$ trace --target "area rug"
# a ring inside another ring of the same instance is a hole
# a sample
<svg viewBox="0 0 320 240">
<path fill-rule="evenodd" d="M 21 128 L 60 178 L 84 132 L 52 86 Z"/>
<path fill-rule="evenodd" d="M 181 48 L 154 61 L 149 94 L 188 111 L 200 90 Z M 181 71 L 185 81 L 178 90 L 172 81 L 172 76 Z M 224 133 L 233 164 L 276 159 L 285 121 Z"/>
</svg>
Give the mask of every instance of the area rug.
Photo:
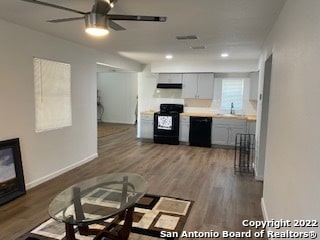
<svg viewBox="0 0 320 240">
<path fill-rule="evenodd" d="M 114 134 L 123 132 L 129 129 L 130 126 L 127 124 L 121 124 L 109 123 L 102 122 L 98 123 L 98 138 L 100 138 L 112 135 Z"/>
<path fill-rule="evenodd" d="M 186 200 L 175 198 L 147 194 L 135 205 L 133 225 L 131 232 L 135 234 L 146 235 L 151 237 L 166 239 L 178 239 L 170 236 L 180 235 L 193 205 L 193 201 Z M 65 240 L 65 225 L 50 218 L 15 240 Z M 75 229 L 77 240 L 92 240 L 95 236 L 83 236 L 78 234 Z M 95 224 L 95 228 L 99 227 L 103 228 L 103 225 L 99 225 Z M 113 219 L 109 219 L 106 221 L 110 221 Z"/>
</svg>

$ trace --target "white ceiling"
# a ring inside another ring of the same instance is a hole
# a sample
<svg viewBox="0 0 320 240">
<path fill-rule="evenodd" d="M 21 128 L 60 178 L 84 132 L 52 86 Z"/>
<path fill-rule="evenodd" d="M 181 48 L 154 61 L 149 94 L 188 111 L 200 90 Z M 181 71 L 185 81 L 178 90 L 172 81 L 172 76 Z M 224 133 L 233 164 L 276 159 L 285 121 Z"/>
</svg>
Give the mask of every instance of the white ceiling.
<svg viewBox="0 0 320 240">
<path fill-rule="evenodd" d="M 187 59 L 197 61 L 219 60 L 221 52 L 229 52 L 229 60 L 258 60 L 263 42 L 273 25 L 286 0 L 150 0 L 118 0 L 114 8 L 109 12 L 115 14 L 167 16 L 167 22 L 163 23 L 155 22 L 138 22 L 118 21 L 117 23 L 126 28 L 126 31 L 115 31 L 111 30 L 109 35 L 99 39 L 88 36 L 84 31 L 84 20 L 61 23 L 48 23 L 47 20 L 61 18 L 65 18 L 81 16 L 74 13 L 29 3 L 18 0 L 0 0 L 0 18 L 43 32 L 106 52 L 119 54 L 145 64 L 155 62 L 164 61 L 165 54 L 171 53 L 176 61 Z M 91 10 L 94 0 L 42 0 L 47 2 L 86 12 Z M 176 36 L 192 35 L 194 34 L 200 37 L 196 40 L 176 40 Z M 190 46 L 200 46 L 205 45 L 207 49 L 195 50 L 191 49 Z"/>
</svg>

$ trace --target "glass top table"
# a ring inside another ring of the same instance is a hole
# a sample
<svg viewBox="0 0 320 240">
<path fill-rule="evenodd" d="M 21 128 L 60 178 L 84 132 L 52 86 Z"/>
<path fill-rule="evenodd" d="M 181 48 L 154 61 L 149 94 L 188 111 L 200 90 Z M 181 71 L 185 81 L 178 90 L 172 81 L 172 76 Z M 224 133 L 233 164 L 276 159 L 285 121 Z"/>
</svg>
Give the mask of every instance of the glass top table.
<svg viewBox="0 0 320 240">
<path fill-rule="evenodd" d="M 125 220 L 124 226 L 126 226 L 126 219 L 129 229 L 132 225 L 132 217 L 134 205 L 143 197 L 147 190 L 148 184 L 146 180 L 140 175 L 132 173 L 111 173 L 85 180 L 69 187 L 57 195 L 50 204 L 48 210 L 49 214 L 53 219 L 66 224 L 66 231 L 67 239 L 75 239 L 74 234 L 74 229 L 73 225 L 77 225 L 81 235 L 97 234 L 96 230 L 91 231 L 88 226 L 90 224 L 97 223 L 109 218 L 119 215 L 123 216 L 121 220 Z M 113 239 L 120 239 L 118 236 Z"/>
</svg>

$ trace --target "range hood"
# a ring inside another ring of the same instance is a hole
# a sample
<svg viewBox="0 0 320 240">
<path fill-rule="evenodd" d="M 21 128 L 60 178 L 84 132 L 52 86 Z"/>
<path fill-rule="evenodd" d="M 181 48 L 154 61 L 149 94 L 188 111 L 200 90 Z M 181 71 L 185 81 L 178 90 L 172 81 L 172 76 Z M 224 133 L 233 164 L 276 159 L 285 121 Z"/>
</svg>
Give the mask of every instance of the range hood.
<svg viewBox="0 0 320 240">
<path fill-rule="evenodd" d="M 160 73 L 159 76 L 158 81 L 157 88 L 168 89 L 182 89 L 182 74 L 180 73 Z"/>
<path fill-rule="evenodd" d="M 182 89 L 182 83 L 158 83 L 157 86 L 157 88 L 164 89 Z"/>
</svg>

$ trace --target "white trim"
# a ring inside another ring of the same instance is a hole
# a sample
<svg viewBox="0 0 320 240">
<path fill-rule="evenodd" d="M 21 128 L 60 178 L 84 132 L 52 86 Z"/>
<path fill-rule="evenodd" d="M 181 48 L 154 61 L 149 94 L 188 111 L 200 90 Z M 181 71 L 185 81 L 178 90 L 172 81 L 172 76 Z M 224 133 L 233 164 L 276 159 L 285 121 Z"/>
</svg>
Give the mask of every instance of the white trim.
<svg viewBox="0 0 320 240">
<path fill-rule="evenodd" d="M 255 180 L 260 181 L 264 181 L 264 180 L 263 176 L 261 176 L 255 175 Z"/>
<path fill-rule="evenodd" d="M 38 179 L 26 184 L 26 189 L 28 190 L 41 184 L 56 177 L 73 169 L 84 164 L 93 160 L 98 157 L 98 153 L 95 153 L 91 155 L 78 162 L 61 169 L 48 175 L 42 177 Z"/>
<path fill-rule="evenodd" d="M 106 123 L 117 124 L 122 124 L 135 125 L 135 121 L 131 122 L 127 121 L 113 121 L 111 120 L 105 121 L 104 122 L 102 118 L 102 123 Z"/>
<path fill-rule="evenodd" d="M 266 206 L 264 200 L 263 196 L 261 199 L 261 205 L 262 213 L 264 221 L 268 221 L 269 219 L 267 212 Z M 266 231 L 270 231 L 270 229 L 267 225 L 266 230 Z"/>
</svg>

